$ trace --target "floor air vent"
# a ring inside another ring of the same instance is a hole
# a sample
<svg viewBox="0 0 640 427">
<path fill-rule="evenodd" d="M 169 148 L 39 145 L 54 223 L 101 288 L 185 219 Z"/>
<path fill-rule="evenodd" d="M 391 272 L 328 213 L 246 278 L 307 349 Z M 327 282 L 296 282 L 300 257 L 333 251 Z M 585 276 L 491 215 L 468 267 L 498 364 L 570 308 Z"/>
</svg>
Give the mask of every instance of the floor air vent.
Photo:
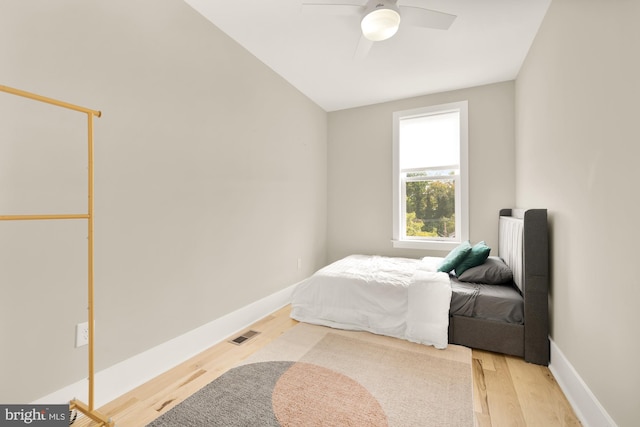
<svg viewBox="0 0 640 427">
<path fill-rule="evenodd" d="M 229 341 L 230 342 L 237 345 L 240 345 L 259 334 L 261 333 L 253 330 L 250 330 L 245 332 L 241 335 Z"/>
</svg>

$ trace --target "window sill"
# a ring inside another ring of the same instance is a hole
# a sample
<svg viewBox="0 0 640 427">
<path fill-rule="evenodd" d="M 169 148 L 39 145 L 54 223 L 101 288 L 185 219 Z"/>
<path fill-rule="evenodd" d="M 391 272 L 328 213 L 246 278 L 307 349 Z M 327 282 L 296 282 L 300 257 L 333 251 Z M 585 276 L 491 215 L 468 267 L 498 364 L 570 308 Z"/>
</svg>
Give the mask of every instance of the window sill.
<svg viewBox="0 0 640 427">
<path fill-rule="evenodd" d="M 442 241 L 426 241 L 392 240 L 393 248 L 412 249 L 430 250 L 443 251 L 449 252 L 460 244 L 460 242 Z"/>
</svg>

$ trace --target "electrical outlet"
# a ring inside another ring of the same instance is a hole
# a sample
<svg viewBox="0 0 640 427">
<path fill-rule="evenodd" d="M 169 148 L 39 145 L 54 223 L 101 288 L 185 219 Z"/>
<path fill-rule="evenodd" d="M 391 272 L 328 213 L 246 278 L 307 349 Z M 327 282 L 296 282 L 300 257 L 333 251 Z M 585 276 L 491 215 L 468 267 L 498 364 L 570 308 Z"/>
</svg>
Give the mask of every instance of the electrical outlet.
<svg viewBox="0 0 640 427">
<path fill-rule="evenodd" d="M 302 259 L 300 256 L 297 260 L 297 268 L 299 271 L 302 267 Z"/>
<path fill-rule="evenodd" d="M 88 326 L 88 322 L 84 322 L 76 325 L 76 340 L 75 344 L 76 348 L 83 346 L 88 345 L 89 336 Z"/>
</svg>

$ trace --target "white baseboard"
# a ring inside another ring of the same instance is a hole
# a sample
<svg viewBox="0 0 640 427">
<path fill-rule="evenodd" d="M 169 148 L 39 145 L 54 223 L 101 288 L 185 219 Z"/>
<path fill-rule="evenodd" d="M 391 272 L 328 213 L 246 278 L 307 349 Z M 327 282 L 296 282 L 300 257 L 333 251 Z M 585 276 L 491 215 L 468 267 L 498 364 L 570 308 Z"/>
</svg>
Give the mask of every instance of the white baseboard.
<svg viewBox="0 0 640 427">
<path fill-rule="evenodd" d="M 98 408 L 140 385 L 165 372 L 236 333 L 240 332 L 248 326 L 289 303 L 295 284 L 217 319 L 209 323 L 121 362 L 95 374 L 94 389 L 94 406 Z M 88 378 L 70 385 L 37 400 L 32 404 L 65 404 L 74 398 L 87 403 L 88 399 Z"/>
<path fill-rule="evenodd" d="M 553 341 L 550 339 L 551 361 L 549 368 L 563 392 L 569 401 L 582 425 L 586 427 L 617 427 L 616 424 L 588 387 L 568 360 Z"/>
</svg>

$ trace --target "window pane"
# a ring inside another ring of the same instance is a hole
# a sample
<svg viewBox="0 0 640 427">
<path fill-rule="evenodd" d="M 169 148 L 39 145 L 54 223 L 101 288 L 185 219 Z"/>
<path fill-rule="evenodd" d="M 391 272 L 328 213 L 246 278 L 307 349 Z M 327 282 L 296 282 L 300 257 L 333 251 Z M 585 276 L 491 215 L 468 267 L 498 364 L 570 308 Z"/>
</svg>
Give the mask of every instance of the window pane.
<svg viewBox="0 0 640 427">
<path fill-rule="evenodd" d="M 460 161 L 460 126 L 459 121 L 460 112 L 452 112 L 414 117 L 401 119 L 399 123 L 400 153 L 400 169 L 425 168 L 446 165 L 458 165 Z"/>
<path fill-rule="evenodd" d="M 405 181 L 406 209 L 405 236 L 410 237 L 419 237 L 454 239 L 456 234 L 455 225 L 455 179 L 445 180 L 413 181 Z"/>
</svg>

